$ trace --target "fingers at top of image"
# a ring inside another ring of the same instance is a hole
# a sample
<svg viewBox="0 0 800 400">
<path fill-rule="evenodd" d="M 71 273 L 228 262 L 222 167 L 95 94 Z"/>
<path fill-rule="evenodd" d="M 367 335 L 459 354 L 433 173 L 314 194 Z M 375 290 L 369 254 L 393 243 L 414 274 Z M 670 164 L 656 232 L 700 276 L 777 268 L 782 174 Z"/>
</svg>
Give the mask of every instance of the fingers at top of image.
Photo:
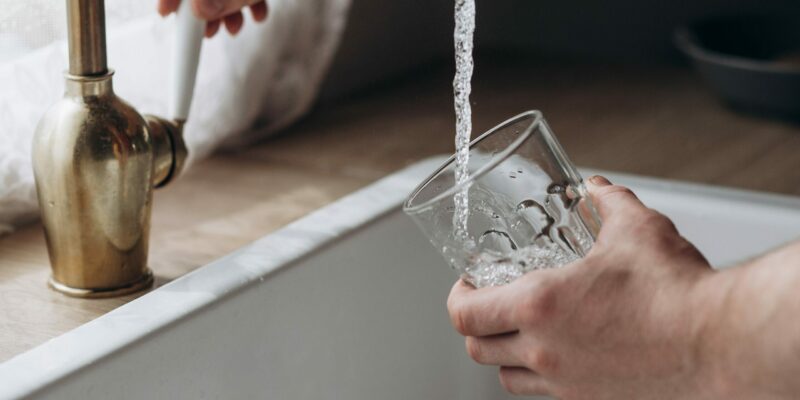
<svg viewBox="0 0 800 400">
<path fill-rule="evenodd" d="M 222 21 L 218 19 L 218 20 L 209 21 L 206 25 L 205 35 L 208 39 L 209 38 L 213 37 L 219 30 Z"/>
<path fill-rule="evenodd" d="M 222 18 L 224 16 L 234 8 L 235 6 L 237 11 L 241 6 L 236 7 L 240 1 L 214 0 L 193 0 L 193 7 L 195 14 L 198 18 L 204 19 L 209 21 Z"/>
<path fill-rule="evenodd" d="M 223 21 L 227 30 L 231 35 L 235 35 L 239 33 L 244 23 L 244 18 L 242 12 L 238 11 L 228 15 L 224 17 Z"/>
<path fill-rule="evenodd" d="M 251 13 L 255 21 L 260 22 L 266 20 L 269 10 L 266 1 L 260 1 L 250 6 Z"/>
<path fill-rule="evenodd" d="M 160 15 L 165 16 L 173 12 L 177 11 L 181 0 L 159 0 L 158 5 L 158 11 Z"/>
<path fill-rule="evenodd" d="M 210 38 L 216 35 L 223 24 L 230 34 L 235 35 L 240 32 L 244 24 L 244 17 L 241 9 L 245 7 L 249 8 L 255 22 L 261 22 L 267 19 L 269 9 L 266 0 L 193 0 L 194 13 L 200 18 L 208 21 L 206 26 L 205 37 Z M 164 16 L 177 11 L 181 3 L 181 0 L 159 0 L 158 5 L 158 13 Z"/>
<path fill-rule="evenodd" d="M 213 20 L 222 18 L 241 11 L 242 8 L 260 3 L 264 3 L 264 8 L 266 8 L 266 4 L 264 0 L 194 0 L 193 2 L 195 14 L 202 19 L 209 20 Z"/>
</svg>

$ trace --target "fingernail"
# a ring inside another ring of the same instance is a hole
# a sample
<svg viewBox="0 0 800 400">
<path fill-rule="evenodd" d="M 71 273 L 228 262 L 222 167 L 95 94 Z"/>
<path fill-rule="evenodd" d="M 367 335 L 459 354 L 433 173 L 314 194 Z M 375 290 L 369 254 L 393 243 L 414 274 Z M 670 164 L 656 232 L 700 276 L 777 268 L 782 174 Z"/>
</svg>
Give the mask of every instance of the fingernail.
<svg viewBox="0 0 800 400">
<path fill-rule="evenodd" d="M 225 0 L 202 0 L 197 2 L 198 11 L 205 17 L 208 19 L 211 19 L 220 17 L 225 5 Z"/>
<path fill-rule="evenodd" d="M 159 3 L 157 10 L 160 16 L 165 17 L 171 12 L 168 8 L 165 7 L 163 3 Z"/>
<path fill-rule="evenodd" d="M 596 175 L 589 178 L 589 182 L 594 185 L 599 187 L 612 185 L 612 184 L 609 180 L 602 176 Z"/>
</svg>

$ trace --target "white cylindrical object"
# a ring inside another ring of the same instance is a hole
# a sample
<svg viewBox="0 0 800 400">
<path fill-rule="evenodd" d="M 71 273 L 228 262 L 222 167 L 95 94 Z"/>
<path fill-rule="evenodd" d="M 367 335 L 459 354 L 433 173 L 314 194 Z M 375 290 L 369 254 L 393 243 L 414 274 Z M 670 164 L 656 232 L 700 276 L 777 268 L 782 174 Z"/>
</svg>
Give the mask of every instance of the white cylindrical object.
<svg viewBox="0 0 800 400">
<path fill-rule="evenodd" d="M 205 21 L 199 19 L 193 14 L 190 0 L 183 0 L 177 12 L 177 21 L 175 43 L 172 66 L 171 82 L 172 88 L 170 106 L 170 117 L 175 120 L 184 121 L 188 118 L 189 110 L 191 105 L 196 78 L 201 48 L 206 25 Z"/>
</svg>

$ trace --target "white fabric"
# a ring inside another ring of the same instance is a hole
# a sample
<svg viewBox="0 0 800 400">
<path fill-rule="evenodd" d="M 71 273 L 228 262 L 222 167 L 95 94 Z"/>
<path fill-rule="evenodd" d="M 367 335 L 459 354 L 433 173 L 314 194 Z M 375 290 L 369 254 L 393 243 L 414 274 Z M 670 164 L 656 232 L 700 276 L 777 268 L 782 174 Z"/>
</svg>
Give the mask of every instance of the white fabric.
<svg viewBox="0 0 800 400">
<path fill-rule="evenodd" d="M 338 45 L 351 0 L 269 0 L 270 14 L 267 23 L 256 24 L 248 17 L 243 31 L 233 38 L 223 32 L 204 44 L 191 114 L 186 130 L 186 139 L 190 152 L 190 162 L 206 156 L 223 144 L 241 144 L 286 126 L 308 110 Z M 32 136 L 39 118 L 61 95 L 63 90 L 62 71 L 66 70 L 68 57 L 64 39 L 65 27 L 64 0 L 0 0 L 0 69 L 0 160 L 0 234 L 33 219 L 38 215 L 30 155 Z M 163 19 L 155 14 L 155 3 L 138 0 L 110 0 L 106 3 L 109 66 L 115 70 L 114 85 L 116 93 L 144 113 L 167 114 L 169 65 L 171 59 L 173 18 Z M 251 129 L 257 121 L 260 129 Z"/>
</svg>

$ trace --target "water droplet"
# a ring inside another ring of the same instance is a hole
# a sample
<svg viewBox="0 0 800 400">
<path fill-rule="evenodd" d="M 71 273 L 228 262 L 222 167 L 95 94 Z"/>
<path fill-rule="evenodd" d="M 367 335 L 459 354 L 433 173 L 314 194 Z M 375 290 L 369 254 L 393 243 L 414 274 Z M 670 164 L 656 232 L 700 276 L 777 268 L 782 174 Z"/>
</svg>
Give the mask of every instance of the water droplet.
<svg viewBox="0 0 800 400">
<path fill-rule="evenodd" d="M 566 227 L 559 227 L 557 230 L 559 239 L 572 253 L 576 253 L 575 249 L 568 238 L 574 238 L 573 233 Z"/>
<path fill-rule="evenodd" d="M 529 208 L 534 207 L 538 207 L 536 208 L 542 209 L 541 205 L 539 205 L 539 203 L 534 200 L 526 199 L 528 200 L 524 200 L 517 205 L 516 209 L 519 211 Z"/>
<path fill-rule="evenodd" d="M 53 201 L 49 201 L 48 204 L 49 207 L 53 207 L 55 206 L 55 202 Z"/>
<path fill-rule="evenodd" d="M 539 233 L 534 236 L 533 241 L 537 241 L 541 239 L 548 241 L 550 231 L 555 224 L 555 219 L 548 213 L 546 208 L 534 200 L 527 199 L 518 204 L 517 209 L 518 212 L 529 212 L 538 211 L 533 215 L 526 214 L 529 219 L 532 217 L 535 218 L 535 222 L 536 226 L 540 227 Z M 547 204 L 547 199 L 545 201 Z"/>
<path fill-rule="evenodd" d="M 501 231 L 490 229 L 483 233 L 478 241 L 479 244 L 492 250 L 503 252 L 509 251 L 508 247 L 512 250 L 517 250 L 518 247 L 508 233 Z"/>
<path fill-rule="evenodd" d="M 558 183 L 551 183 L 547 188 L 547 193 L 550 194 L 561 194 L 566 192 L 566 185 Z"/>
</svg>

